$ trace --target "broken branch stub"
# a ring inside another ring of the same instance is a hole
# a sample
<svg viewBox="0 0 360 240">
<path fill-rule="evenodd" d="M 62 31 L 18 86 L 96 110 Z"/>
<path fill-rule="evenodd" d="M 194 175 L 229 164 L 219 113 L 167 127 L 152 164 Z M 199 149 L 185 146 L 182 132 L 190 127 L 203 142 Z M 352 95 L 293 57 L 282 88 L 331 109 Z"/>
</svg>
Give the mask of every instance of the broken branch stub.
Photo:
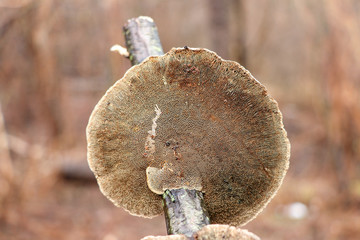
<svg viewBox="0 0 360 240">
<path fill-rule="evenodd" d="M 134 215 L 153 217 L 163 212 L 161 194 L 167 189 L 193 189 L 201 191 L 204 197 L 204 205 L 208 212 L 212 223 L 228 224 L 237 226 L 245 224 L 257 215 L 273 197 L 279 187 L 288 168 L 290 147 L 282 121 L 282 116 L 275 101 L 261 84 L 245 69 L 236 62 L 225 61 L 209 50 L 182 48 L 172 50 L 163 56 L 151 57 L 128 70 L 124 77 L 111 87 L 97 105 L 91 115 L 87 129 L 88 151 L 89 164 L 97 179 L 101 190 L 116 205 L 124 208 Z"/>
<path fill-rule="evenodd" d="M 164 54 L 160 41 L 157 28 L 153 20 L 150 17 L 143 16 L 131 19 L 127 22 L 123 28 L 125 39 L 126 46 L 129 54 L 129 58 L 132 64 L 135 65 L 140 63 L 150 56 L 159 56 Z"/>
</svg>

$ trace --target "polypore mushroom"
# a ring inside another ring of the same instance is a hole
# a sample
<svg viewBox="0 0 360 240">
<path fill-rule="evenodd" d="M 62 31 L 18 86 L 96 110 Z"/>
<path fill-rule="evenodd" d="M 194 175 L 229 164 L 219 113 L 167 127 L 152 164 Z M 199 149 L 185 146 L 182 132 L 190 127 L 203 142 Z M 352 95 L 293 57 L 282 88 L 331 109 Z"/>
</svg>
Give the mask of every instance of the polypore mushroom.
<svg viewBox="0 0 360 240">
<path fill-rule="evenodd" d="M 142 240 L 189 240 L 189 238 L 184 235 L 178 234 L 174 235 L 160 236 L 148 236 L 141 239 Z"/>
<path fill-rule="evenodd" d="M 214 224 L 216 225 L 208 225 L 204 227 L 194 234 L 194 239 L 199 240 L 224 240 L 222 239 L 231 240 L 260 240 L 260 238 L 254 234 L 244 229 L 236 228 L 232 226 L 226 225 L 220 225 Z M 190 239 L 184 235 L 176 234 L 178 235 L 162 236 L 148 236 L 140 240 L 186 240 Z"/>
<path fill-rule="evenodd" d="M 122 207 L 134 215 L 152 217 L 161 214 L 163 210 L 161 194 L 168 189 L 194 189 L 203 193 L 205 207 L 209 214 L 212 223 L 228 224 L 238 226 L 245 224 L 257 215 L 273 197 L 279 187 L 288 168 L 289 152 L 290 147 L 282 121 L 282 117 L 277 104 L 264 87 L 249 72 L 236 62 L 223 60 L 214 53 L 205 49 L 176 48 L 162 56 L 151 57 L 128 70 L 124 77 L 118 81 L 109 89 L 96 106 L 91 115 L 87 129 L 88 151 L 88 162 L 96 177 L 102 193 L 117 206 Z"/>
<path fill-rule="evenodd" d="M 229 240 L 260 240 L 260 238 L 254 234 L 244 229 L 236 228 L 232 226 L 226 225 L 208 225 L 199 230 L 195 235 L 195 239 L 200 240 L 220 240 L 224 239 Z"/>
</svg>

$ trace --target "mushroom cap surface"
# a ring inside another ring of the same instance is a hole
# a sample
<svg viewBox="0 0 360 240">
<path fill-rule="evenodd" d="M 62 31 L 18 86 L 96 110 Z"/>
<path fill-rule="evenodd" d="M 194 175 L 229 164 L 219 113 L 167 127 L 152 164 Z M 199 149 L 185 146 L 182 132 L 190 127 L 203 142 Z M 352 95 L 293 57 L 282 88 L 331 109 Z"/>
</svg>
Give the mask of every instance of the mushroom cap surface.
<svg viewBox="0 0 360 240">
<path fill-rule="evenodd" d="M 142 63 L 133 67 L 107 91 L 96 106 L 90 117 L 87 132 L 89 166 L 95 175 L 102 193 L 116 205 L 124 208 L 132 214 L 147 217 L 152 217 L 163 213 L 161 194 L 163 190 L 183 187 L 202 191 L 204 195 L 204 202 L 212 223 L 230 224 L 236 226 L 243 225 L 257 215 L 273 197 L 279 187 L 288 168 L 290 147 L 277 103 L 267 92 L 265 88 L 244 68 L 236 62 L 223 60 L 214 53 L 205 49 L 183 49 L 175 48 L 162 56 L 150 57 Z"/>
</svg>

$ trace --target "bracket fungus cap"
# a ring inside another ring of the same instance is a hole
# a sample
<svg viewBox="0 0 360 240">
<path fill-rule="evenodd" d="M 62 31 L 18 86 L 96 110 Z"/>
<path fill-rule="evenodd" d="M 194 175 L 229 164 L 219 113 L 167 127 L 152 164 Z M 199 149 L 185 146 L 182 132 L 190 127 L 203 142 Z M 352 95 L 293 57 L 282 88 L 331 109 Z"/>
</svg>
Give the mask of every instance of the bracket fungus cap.
<svg viewBox="0 0 360 240">
<path fill-rule="evenodd" d="M 116 205 L 124 208 L 132 214 L 147 217 L 152 217 L 163 213 L 161 193 L 166 189 L 187 188 L 202 191 L 204 195 L 204 203 L 212 223 L 230 224 L 237 226 L 245 224 L 257 215 L 273 197 L 280 185 L 288 168 L 290 146 L 282 121 L 282 116 L 276 102 L 262 85 L 244 68 L 236 62 L 223 60 L 213 52 L 205 49 L 175 48 L 162 56 L 150 57 L 142 63 L 129 69 L 124 76 L 109 89 L 96 106 L 92 113 L 87 127 L 88 157 L 89 165 L 96 177 L 102 193 Z"/>
</svg>

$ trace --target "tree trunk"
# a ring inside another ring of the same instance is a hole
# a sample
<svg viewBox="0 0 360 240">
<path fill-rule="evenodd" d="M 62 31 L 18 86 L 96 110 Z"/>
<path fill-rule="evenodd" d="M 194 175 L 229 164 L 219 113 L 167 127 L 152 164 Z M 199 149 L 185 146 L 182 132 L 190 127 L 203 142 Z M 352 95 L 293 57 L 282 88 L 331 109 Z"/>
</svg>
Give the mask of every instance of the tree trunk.
<svg viewBox="0 0 360 240">
<path fill-rule="evenodd" d="M 220 56 L 225 59 L 229 58 L 228 54 L 229 50 L 229 39 L 230 41 L 229 32 L 229 11 L 228 9 L 230 0 L 225 0 L 221 1 L 217 0 L 209 0 L 209 17 L 211 29 L 210 36 L 212 49 Z"/>
<path fill-rule="evenodd" d="M 232 23 L 233 23 L 231 34 L 230 53 L 230 57 L 234 60 L 238 62 L 246 68 L 247 62 L 246 37 L 247 36 L 246 21 L 246 17 L 245 0 L 231 0 L 230 8 L 232 15 L 233 19 Z"/>
</svg>

